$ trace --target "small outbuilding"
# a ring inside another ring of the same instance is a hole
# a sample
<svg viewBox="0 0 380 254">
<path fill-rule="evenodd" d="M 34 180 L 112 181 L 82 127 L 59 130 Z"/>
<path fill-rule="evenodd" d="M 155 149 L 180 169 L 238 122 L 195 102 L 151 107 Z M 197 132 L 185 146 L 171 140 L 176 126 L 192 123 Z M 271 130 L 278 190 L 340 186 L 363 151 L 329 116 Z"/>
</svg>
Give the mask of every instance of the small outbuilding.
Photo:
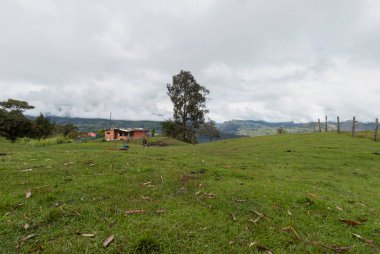
<svg viewBox="0 0 380 254">
<path fill-rule="evenodd" d="M 118 128 L 114 128 L 105 131 L 105 138 L 107 141 L 118 140 L 126 140 L 137 139 L 141 139 L 148 136 L 149 134 L 149 130 L 146 130 L 142 128 L 130 128 L 124 129 Z"/>
</svg>

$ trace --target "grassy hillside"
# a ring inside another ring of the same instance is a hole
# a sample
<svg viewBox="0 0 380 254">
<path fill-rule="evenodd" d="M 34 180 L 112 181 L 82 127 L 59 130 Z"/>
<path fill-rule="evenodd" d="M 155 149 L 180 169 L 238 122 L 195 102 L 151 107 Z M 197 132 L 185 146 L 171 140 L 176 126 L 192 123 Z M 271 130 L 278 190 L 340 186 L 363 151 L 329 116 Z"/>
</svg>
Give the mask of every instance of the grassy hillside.
<svg viewBox="0 0 380 254">
<path fill-rule="evenodd" d="M 380 243 L 380 154 L 380 143 L 366 138 L 353 138 L 348 135 L 331 133 L 317 133 L 311 134 L 287 135 L 226 140 L 194 146 L 161 140 L 172 145 L 145 149 L 139 144 L 131 144 L 130 151 L 120 151 L 116 149 L 121 144 L 101 142 L 64 144 L 41 147 L 0 142 L 0 159 L 0 253 L 31 253 L 36 252 L 55 253 L 143 253 L 147 250 L 164 253 L 252 253 L 270 251 L 277 253 L 331 253 L 349 249 L 349 253 L 375 253 Z M 106 248 L 102 243 L 112 234 L 115 238 Z M 354 238 L 352 232 L 370 240 Z M 31 197 L 24 196 L 30 191 Z"/>
</svg>

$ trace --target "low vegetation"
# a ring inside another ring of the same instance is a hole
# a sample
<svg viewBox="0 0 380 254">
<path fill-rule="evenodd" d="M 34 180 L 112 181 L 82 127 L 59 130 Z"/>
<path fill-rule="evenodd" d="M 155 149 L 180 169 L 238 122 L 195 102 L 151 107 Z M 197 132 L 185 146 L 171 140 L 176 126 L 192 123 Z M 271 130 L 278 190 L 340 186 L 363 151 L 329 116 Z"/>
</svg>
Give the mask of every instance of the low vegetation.
<svg viewBox="0 0 380 254">
<path fill-rule="evenodd" d="M 130 143 L 130 151 L 118 151 L 122 143 L 102 142 L 74 143 L 45 146 L 36 146 L 20 143 L 1 142 L 0 171 L 0 253 L 95 253 L 254 253 L 258 252 L 275 253 L 330 253 L 348 251 L 352 253 L 374 253 L 379 251 L 380 237 L 380 154 L 379 142 L 332 133 L 299 134 L 287 134 L 278 136 L 249 138 L 219 141 L 195 146 L 157 137 L 152 143 L 163 143 L 168 145 L 145 148 L 140 144 Z"/>
<path fill-rule="evenodd" d="M 34 146 L 40 146 L 55 145 L 59 144 L 72 143 L 76 141 L 66 136 L 60 135 L 61 136 L 57 136 L 43 139 L 39 139 L 25 138 L 27 137 L 17 139 L 16 142 L 22 144 L 26 144 Z"/>
</svg>

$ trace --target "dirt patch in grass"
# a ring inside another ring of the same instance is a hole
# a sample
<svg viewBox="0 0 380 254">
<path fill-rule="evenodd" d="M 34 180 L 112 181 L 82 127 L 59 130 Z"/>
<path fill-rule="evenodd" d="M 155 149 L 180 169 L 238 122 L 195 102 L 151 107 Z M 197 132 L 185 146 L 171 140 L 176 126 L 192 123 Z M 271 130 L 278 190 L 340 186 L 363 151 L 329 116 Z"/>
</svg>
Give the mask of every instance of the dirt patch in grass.
<svg viewBox="0 0 380 254">
<path fill-rule="evenodd" d="M 162 142 L 152 142 L 148 145 L 150 146 L 157 147 L 164 147 L 169 146 L 169 144 Z"/>
</svg>

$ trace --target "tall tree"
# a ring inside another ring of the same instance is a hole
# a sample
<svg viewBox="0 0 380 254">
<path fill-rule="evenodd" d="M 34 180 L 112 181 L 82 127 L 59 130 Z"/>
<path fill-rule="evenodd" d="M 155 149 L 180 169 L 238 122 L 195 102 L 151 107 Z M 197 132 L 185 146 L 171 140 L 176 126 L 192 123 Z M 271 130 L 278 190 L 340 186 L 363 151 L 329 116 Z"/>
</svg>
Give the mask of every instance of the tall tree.
<svg viewBox="0 0 380 254">
<path fill-rule="evenodd" d="M 57 135 L 62 134 L 71 138 L 77 138 L 77 127 L 72 124 L 67 124 L 63 126 L 50 122 L 48 118 L 41 114 L 34 120 L 30 120 L 24 116 L 23 112 L 29 109 L 35 108 L 27 102 L 13 99 L 9 99 L 6 101 L 0 101 L 0 136 L 3 136 L 13 141 L 14 141 L 18 138 L 24 137 L 37 138 L 39 139 L 48 137 L 52 135 Z"/>
<path fill-rule="evenodd" d="M 32 130 L 32 126 L 31 121 L 26 118 L 23 114 L 25 110 L 34 108 L 34 106 L 29 105 L 28 102 L 13 99 L 9 99 L 6 101 L 0 101 L 0 135 L 4 136 L 10 140 L 15 141 L 19 137 L 24 137 L 29 135 Z"/>
<path fill-rule="evenodd" d="M 171 120 L 168 120 L 161 122 L 162 130 L 162 134 L 165 136 L 170 137 L 177 138 L 179 133 L 178 128 L 179 130 L 177 123 Z"/>
<path fill-rule="evenodd" d="M 4 110 L 0 110 L 1 111 L 0 126 L 0 135 L 4 136 L 9 139 L 13 141 L 15 141 L 18 137 L 22 137 L 29 136 L 32 131 L 32 122 L 23 115 L 22 112 L 15 110 L 9 111 L 11 112 L 7 112 Z"/>
<path fill-rule="evenodd" d="M 167 85 L 168 94 L 173 104 L 173 116 L 175 121 L 178 125 L 182 141 L 196 143 L 195 135 L 196 131 L 204 121 L 204 115 L 209 112 L 206 107 L 206 97 L 209 93 L 209 90 L 197 83 L 190 71 L 185 71 L 181 70 L 179 74 L 173 76 L 172 83 Z"/>
<path fill-rule="evenodd" d="M 0 136 L 7 136 L 6 127 L 6 123 L 8 119 L 8 112 L 5 110 L 1 108 L 0 109 Z"/>
<path fill-rule="evenodd" d="M 39 139 L 43 138 L 47 138 L 49 136 L 53 133 L 54 126 L 55 125 L 51 123 L 48 118 L 44 117 L 44 116 L 41 112 L 40 114 L 35 120 L 33 124 L 33 135 L 34 137 Z"/>
<path fill-rule="evenodd" d="M 0 107 L 4 108 L 6 110 L 23 112 L 26 110 L 30 109 L 34 109 L 34 106 L 28 104 L 28 102 L 24 101 L 17 100 L 13 99 L 7 99 L 9 100 L 0 102 Z"/>
<path fill-rule="evenodd" d="M 156 131 L 154 127 L 151 131 L 151 136 L 154 137 L 156 133 Z"/>
</svg>

